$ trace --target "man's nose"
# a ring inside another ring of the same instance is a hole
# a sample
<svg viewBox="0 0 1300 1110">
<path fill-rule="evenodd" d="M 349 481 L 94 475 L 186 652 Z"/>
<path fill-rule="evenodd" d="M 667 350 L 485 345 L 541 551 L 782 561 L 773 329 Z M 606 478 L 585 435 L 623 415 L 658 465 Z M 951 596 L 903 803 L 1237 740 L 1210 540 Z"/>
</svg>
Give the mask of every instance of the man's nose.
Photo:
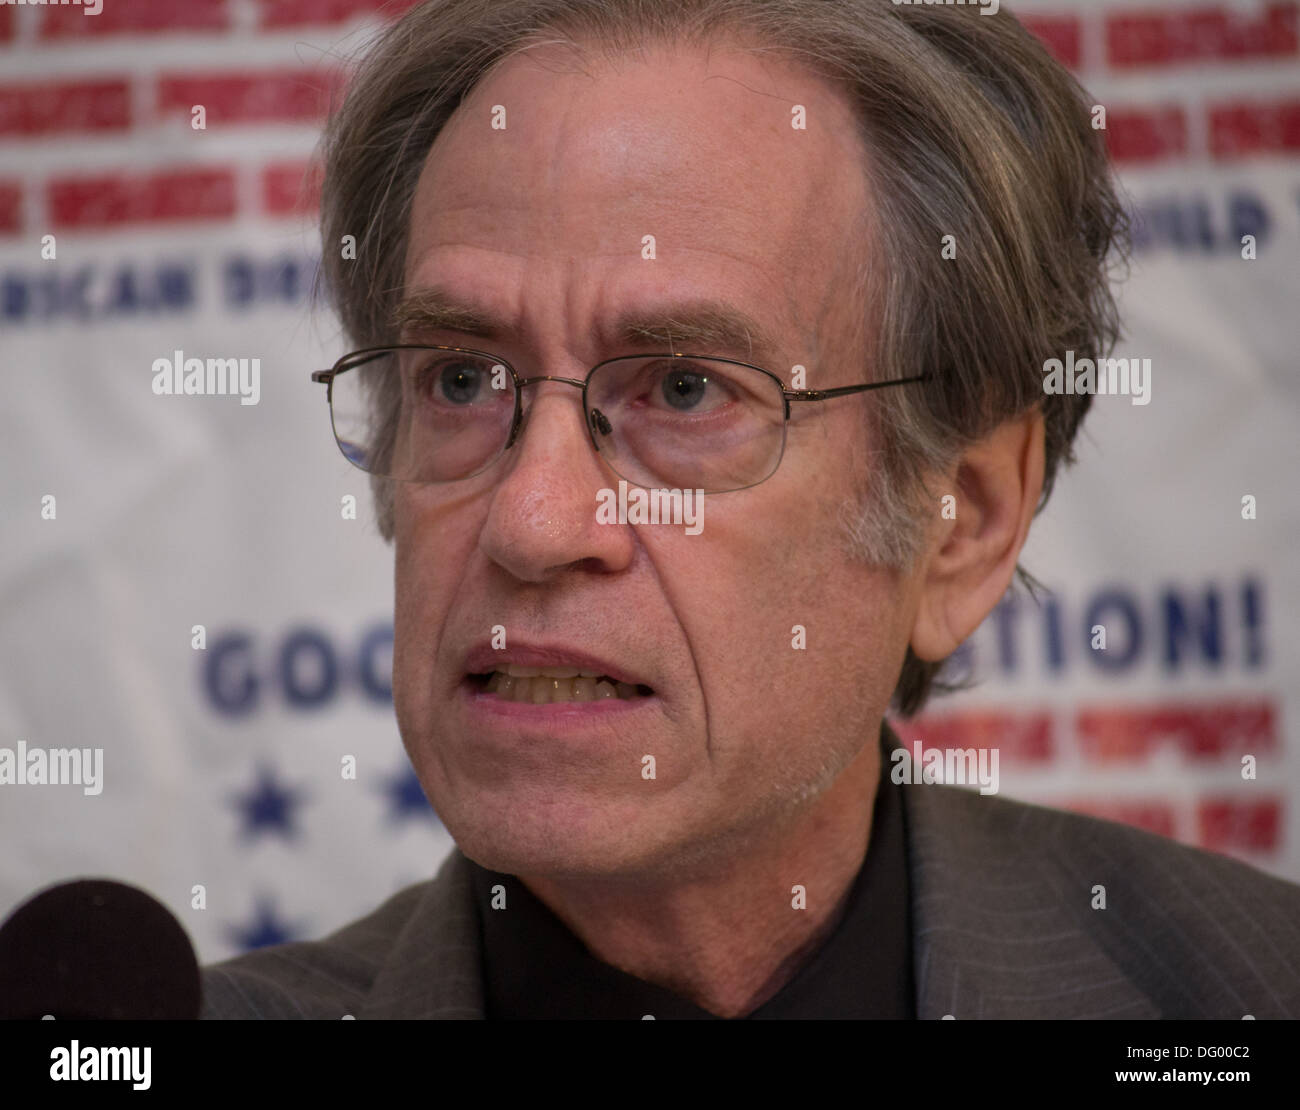
<svg viewBox="0 0 1300 1110">
<path fill-rule="evenodd" d="M 634 539 L 628 525 L 597 523 L 597 492 L 604 487 L 616 488 L 617 479 L 599 458 L 587 432 L 580 390 L 563 382 L 544 381 L 525 387 L 522 399 L 524 417 L 518 436 L 503 461 L 505 468 L 494 490 L 479 545 L 491 559 L 521 581 L 542 582 L 569 568 L 613 572 L 627 567 L 634 552 Z"/>
</svg>

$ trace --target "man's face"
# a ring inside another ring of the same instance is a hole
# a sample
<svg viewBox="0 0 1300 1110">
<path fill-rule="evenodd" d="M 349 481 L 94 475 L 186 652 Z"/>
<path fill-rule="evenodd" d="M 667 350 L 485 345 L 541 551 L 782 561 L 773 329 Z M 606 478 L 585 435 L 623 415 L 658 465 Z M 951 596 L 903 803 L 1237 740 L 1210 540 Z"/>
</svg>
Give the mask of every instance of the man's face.
<svg viewBox="0 0 1300 1110">
<path fill-rule="evenodd" d="M 867 394 L 793 407 L 784 458 L 773 477 L 750 489 L 704 497 L 703 532 L 690 535 L 681 524 L 598 524 L 598 491 L 619 483 L 591 446 L 577 389 L 547 381 L 527 388 L 521 439 L 484 475 L 448 485 L 397 484 L 394 697 L 403 740 L 431 801 L 463 851 L 487 867 L 524 875 L 630 877 L 724 864 L 812 802 L 875 736 L 905 650 L 916 589 L 897 574 L 856 564 L 846 553 L 838 515 L 855 497 L 854 467 L 867 464 Z M 863 251 L 859 232 L 868 199 L 860 168 L 864 155 L 847 105 L 833 88 L 803 71 L 716 44 L 712 50 L 656 49 L 612 63 L 594 49 L 581 58 L 549 46 L 511 58 L 467 98 L 431 150 L 414 200 L 405 293 L 434 286 L 512 327 L 492 340 L 453 331 L 408 333 L 405 339 L 489 349 L 521 374 L 580 378 L 602 358 L 668 349 L 664 340 L 633 348 L 604 338 L 616 317 L 698 299 L 725 302 L 763 324 L 779 341 L 778 351 L 676 349 L 758 362 L 790 384 L 794 364 L 806 366 L 808 389 L 869 381 L 851 288 Z M 512 663 L 618 674 L 652 694 L 539 705 L 502 700 L 474 677 Z M 493 626 L 504 626 L 506 651 L 492 650 Z M 791 127 L 793 106 L 803 105 L 807 129 Z M 505 106 L 506 128 L 492 128 L 493 106 Z M 654 236 L 655 258 L 643 257 L 644 236 Z"/>
</svg>

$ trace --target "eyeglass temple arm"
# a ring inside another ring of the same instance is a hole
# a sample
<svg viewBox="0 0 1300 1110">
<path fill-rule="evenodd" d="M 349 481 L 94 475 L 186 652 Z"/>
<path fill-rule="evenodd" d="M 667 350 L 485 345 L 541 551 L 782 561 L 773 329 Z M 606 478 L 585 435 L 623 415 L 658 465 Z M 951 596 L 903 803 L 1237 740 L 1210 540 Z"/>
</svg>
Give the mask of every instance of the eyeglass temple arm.
<svg viewBox="0 0 1300 1110">
<path fill-rule="evenodd" d="M 424 345 L 418 344 L 399 344 L 382 347 L 367 348 L 352 352 L 329 369 L 311 372 L 311 381 L 331 386 L 335 377 L 347 370 L 360 366 L 389 351 L 399 349 L 423 349 Z"/>
<path fill-rule="evenodd" d="M 822 390 L 782 390 L 787 401 L 818 401 L 836 397 L 854 394 L 880 388 L 929 380 L 930 375 L 925 374 L 917 376 Z"/>
</svg>

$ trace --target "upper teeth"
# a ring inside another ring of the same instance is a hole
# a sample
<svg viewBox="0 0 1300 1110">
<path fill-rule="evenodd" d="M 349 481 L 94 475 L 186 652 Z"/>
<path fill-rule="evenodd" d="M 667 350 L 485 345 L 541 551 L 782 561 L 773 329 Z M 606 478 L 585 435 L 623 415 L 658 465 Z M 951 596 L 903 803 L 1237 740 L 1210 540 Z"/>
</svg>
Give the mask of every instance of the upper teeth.
<svg viewBox="0 0 1300 1110">
<path fill-rule="evenodd" d="M 583 671 L 573 667 L 531 667 L 508 663 L 494 669 L 514 677 L 532 677 L 565 678 L 584 677 L 595 678 L 600 677 L 600 672 Z"/>
<path fill-rule="evenodd" d="M 504 669 L 493 672 L 482 688 L 484 693 L 493 695 L 502 700 L 540 705 L 554 703 L 599 701 L 609 699 L 629 700 L 643 695 L 638 686 L 589 673 L 579 673 L 575 668 L 536 668 L 508 665 Z"/>
</svg>

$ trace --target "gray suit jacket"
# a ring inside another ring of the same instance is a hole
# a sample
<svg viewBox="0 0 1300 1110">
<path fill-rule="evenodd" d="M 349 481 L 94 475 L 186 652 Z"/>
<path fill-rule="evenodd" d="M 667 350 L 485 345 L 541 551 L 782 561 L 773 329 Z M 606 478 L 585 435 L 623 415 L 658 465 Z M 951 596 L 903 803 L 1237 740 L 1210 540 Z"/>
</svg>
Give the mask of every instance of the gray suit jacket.
<svg viewBox="0 0 1300 1110">
<path fill-rule="evenodd" d="M 1300 1017 L 1300 888 L 1233 861 L 1125 826 L 946 786 L 917 785 L 903 787 L 918 1017 L 927 1018 L 1185 1018 Z M 293 943 L 262 949 L 203 969 L 205 1018 L 484 1018 L 478 923 L 465 856 L 455 849 L 432 880 L 401 890 L 372 913 L 319 941 Z M 1096 885 L 1105 887 L 1105 909 L 1092 909 Z"/>
</svg>

